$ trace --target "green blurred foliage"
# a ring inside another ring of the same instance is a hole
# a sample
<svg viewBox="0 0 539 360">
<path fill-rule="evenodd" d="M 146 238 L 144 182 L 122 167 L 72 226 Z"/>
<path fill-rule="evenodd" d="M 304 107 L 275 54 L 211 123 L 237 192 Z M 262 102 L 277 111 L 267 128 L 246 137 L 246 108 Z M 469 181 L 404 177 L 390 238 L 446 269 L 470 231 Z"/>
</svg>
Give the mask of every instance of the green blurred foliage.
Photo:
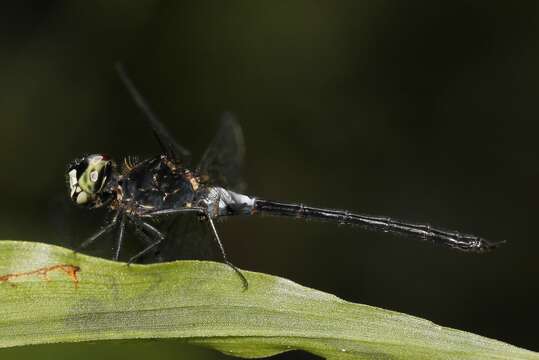
<svg viewBox="0 0 539 360">
<path fill-rule="evenodd" d="M 199 155 L 213 134 L 221 111 L 235 111 L 244 127 L 248 151 L 245 173 L 250 193 L 265 197 L 422 221 L 479 234 L 494 240 L 507 240 L 509 245 L 485 257 L 463 254 L 400 238 L 323 224 L 305 224 L 284 219 L 235 219 L 219 226 L 232 262 L 243 268 L 280 275 L 350 300 L 400 311 L 538 351 L 536 333 L 538 282 L 536 223 L 539 172 L 537 134 L 539 76 L 538 13 L 537 2 L 391 1 L 309 1 L 275 2 L 225 1 L 182 2 L 149 1 L 22 1 L 3 4 L 0 13 L 0 187 L 3 191 L 0 219 L 1 238 L 45 240 L 70 246 L 91 233 L 98 220 L 69 208 L 59 221 L 50 211 L 64 209 L 51 200 L 65 195 L 63 172 L 67 162 L 83 153 L 106 152 L 118 158 L 126 154 L 151 155 L 158 150 L 141 117 L 115 76 L 112 63 L 121 58 L 161 118 L 183 144 Z M 114 343 L 38 347 L 2 352 L 2 358 L 67 357 L 74 348 L 94 359 L 101 349 L 136 359 L 145 357 L 144 350 L 165 357 L 167 352 L 185 353 L 173 342 L 129 343 L 129 351 Z M 67 238 L 58 228 L 70 228 Z M 346 275 L 349 269 L 357 269 L 354 277 Z M 105 255 L 111 244 L 103 244 Z"/>
</svg>

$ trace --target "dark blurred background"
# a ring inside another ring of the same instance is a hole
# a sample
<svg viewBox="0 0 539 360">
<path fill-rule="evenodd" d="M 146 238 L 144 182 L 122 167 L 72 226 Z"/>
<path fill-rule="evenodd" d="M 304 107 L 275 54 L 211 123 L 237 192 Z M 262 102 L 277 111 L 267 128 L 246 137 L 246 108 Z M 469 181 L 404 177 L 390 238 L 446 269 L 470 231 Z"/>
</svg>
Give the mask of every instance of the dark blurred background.
<svg viewBox="0 0 539 360">
<path fill-rule="evenodd" d="M 186 2 L 164 1 L 22 1 L 3 3 L 0 9 L 0 153 L 1 173 L 0 238 L 65 243 L 57 228 L 75 228 L 75 242 L 89 235 L 94 228 L 84 216 L 75 223 L 49 215 L 62 209 L 52 199 L 65 196 L 64 170 L 68 161 L 84 153 L 103 152 L 119 157 L 127 154 L 152 155 L 159 151 L 143 119 L 116 77 L 112 63 L 120 58 L 163 121 L 183 145 L 200 155 L 216 130 L 222 110 L 235 111 L 243 126 L 248 150 L 245 171 L 249 192 L 266 198 L 291 201 L 426 222 L 509 242 L 505 247 L 486 255 L 465 254 L 418 241 L 325 224 L 270 218 L 233 219 L 219 226 L 231 261 L 243 269 L 279 275 L 352 301 L 399 311 L 538 351 L 537 323 L 538 259 L 539 245 L 536 234 L 539 170 L 538 122 L 539 58 L 539 15 L 537 2 L 374 1 L 225 1 Z M 42 346 L 0 350 L 1 359 L 90 358 L 112 359 L 122 355 L 132 359 L 159 358 L 227 359 L 216 352 L 185 346 L 176 340 L 107 342 Z M 309 355 L 297 352 L 275 358 L 313 358 Z M 78 212 L 69 208 L 65 219 Z"/>
</svg>

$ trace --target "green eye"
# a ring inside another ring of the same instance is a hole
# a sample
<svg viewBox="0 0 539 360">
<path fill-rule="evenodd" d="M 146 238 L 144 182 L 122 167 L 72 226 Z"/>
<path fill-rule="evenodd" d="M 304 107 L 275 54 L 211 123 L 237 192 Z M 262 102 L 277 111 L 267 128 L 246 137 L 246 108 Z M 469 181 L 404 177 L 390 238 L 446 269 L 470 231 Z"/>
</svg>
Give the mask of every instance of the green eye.
<svg viewBox="0 0 539 360">
<path fill-rule="evenodd" d="M 100 193 L 109 178 L 111 170 L 111 161 L 108 157 L 101 155 L 91 155 L 74 162 L 70 167 L 67 175 L 71 198 L 76 203 L 80 205 L 88 204 L 86 205 L 96 204 Z"/>
<path fill-rule="evenodd" d="M 105 173 L 107 168 L 110 161 L 104 160 L 100 154 L 96 156 L 92 156 L 87 159 L 88 163 L 86 168 L 83 172 L 78 181 L 78 183 L 82 190 L 90 194 L 94 194 L 101 190 L 104 184 L 104 180 L 106 179 Z"/>
</svg>

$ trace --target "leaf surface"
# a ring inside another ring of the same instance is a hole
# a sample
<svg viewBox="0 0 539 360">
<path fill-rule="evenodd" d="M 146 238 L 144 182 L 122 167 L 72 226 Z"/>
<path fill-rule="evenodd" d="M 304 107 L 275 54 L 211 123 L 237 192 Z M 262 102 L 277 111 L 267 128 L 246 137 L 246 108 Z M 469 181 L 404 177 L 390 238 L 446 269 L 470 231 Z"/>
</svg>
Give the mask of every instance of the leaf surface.
<svg viewBox="0 0 539 360">
<path fill-rule="evenodd" d="M 249 289 L 244 291 L 240 279 L 228 266 L 214 262 L 182 261 L 149 265 L 130 265 L 78 254 L 68 249 L 40 243 L 16 241 L 0 241 L 0 348 L 33 344 L 140 338 L 178 338 L 187 342 L 212 348 L 228 354 L 248 358 L 263 357 L 294 349 L 304 350 L 330 359 L 539 359 L 539 354 L 501 342 L 458 330 L 442 327 L 423 319 L 366 305 L 350 303 L 329 294 L 307 288 L 285 279 L 260 273 L 244 272 L 249 281 Z"/>
</svg>

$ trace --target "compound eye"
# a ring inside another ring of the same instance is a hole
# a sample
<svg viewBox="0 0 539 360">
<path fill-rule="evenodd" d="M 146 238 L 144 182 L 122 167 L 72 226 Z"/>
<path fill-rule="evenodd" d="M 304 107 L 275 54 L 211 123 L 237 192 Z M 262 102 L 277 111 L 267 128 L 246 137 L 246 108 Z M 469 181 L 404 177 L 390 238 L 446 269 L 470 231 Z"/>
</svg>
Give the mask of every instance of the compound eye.
<svg viewBox="0 0 539 360">
<path fill-rule="evenodd" d="M 67 176 L 71 199 L 78 205 L 87 205 L 98 204 L 102 190 L 109 179 L 113 168 L 112 161 L 106 156 L 98 154 L 94 154 L 75 161 L 68 171 Z"/>
<path fill-rule="evenodd" d="M 85 160 L 85 167 L 80 175 L 77 173 L 78 177 L 77 181 L 82 190 L 90 194 L 95 194 L 102 190 L 110 171 L 110 160 L 106 160 L 105 156 L 99 155 L 90 155 Z"/>
</svg>

